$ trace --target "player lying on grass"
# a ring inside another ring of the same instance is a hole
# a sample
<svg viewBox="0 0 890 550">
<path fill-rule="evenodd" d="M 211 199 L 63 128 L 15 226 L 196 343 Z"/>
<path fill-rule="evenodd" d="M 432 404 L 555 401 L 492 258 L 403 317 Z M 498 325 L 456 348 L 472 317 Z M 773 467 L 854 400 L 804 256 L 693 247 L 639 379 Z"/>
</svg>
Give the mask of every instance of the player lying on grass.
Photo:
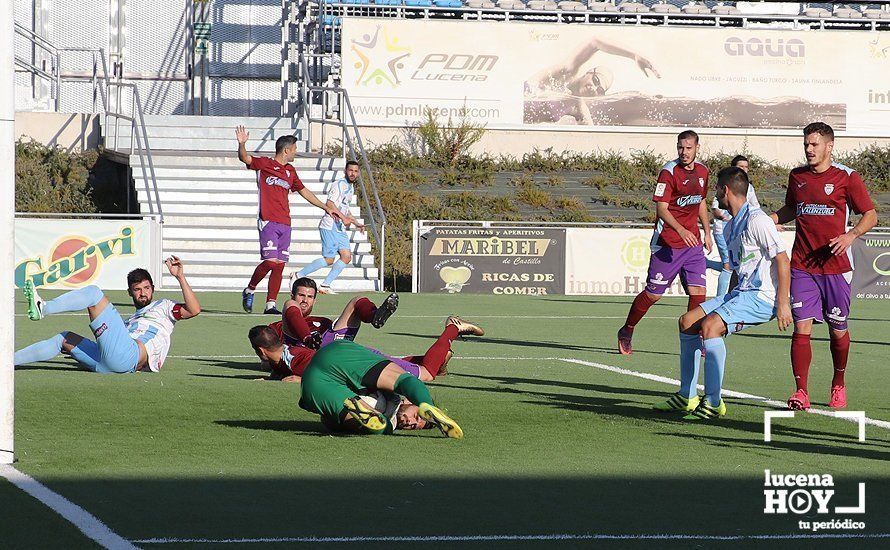
<svg viewBox="0 0 890 550">
<path fill-rule="evenodd" d="M 716 188 L 716 195 L 721 208 L 727 209 L 733 218 L 725 230 L 731 268 L 738 273 L 739 285 L 726 295 L 708 300 L 679 318 L 681 389 L 666 401 L 655 405 L 655 409 L 663 411 L 683 411 L 689 413 L 683 419 L 691 420 L 715 418 L 727 414 L 721 394 L 727 348 L 722 336 L 777 318 L 779 329 L 784 331 L 791 324 L 790 289 L 790 261 L 775 225 L 767 214 L 746 202 L 749 183 L 746 173 L 737 166 L 720 170 Z M 702 344 L 705 352 L 705 395 L 701 399 L 697 394 L 696 387 Z"/>
<path fill-rule="evenodd" d="M 425 384 L 391 361 L 349 340 L 337 340 L 318 350 L 304 373 L 299 404 L 302 409 L 321 415 L 321 422 L 331 430 L 367 434 L 379 434 L 392 433 L 396 428 L 407 429 L 422 429 L 432 425 L 449 438 L 462 439 L 463 432 L 457 423 L 436 406 Z M 404 404 L 399 401 L 396 412 L 389 418 L 362 399 L 363 394 L 374 394 L 381 391 L 404 396 L 408 402 Z"/>
<path fill-rule="evenodd" d="M 173 255 L 164 262 L 169 271 L 178 281 L 182 291 L 184 303 L 177 303 L 167 299 L 153 300 L 154 285 L 150 274 L 144 269 L 135 269 L 127 275 L 128 292 L 137 310 L 125 323 L 114 306 L 97 286 L 90 286 L 65 293 L 47 302 L 40 297 L 30 280 L 26 282 L 23 290 L 28 302 L 29 319 L 36 321 L 49 315 L 86 309 L 90 318 L 90 328 L 96 338 L 95 342 L 70 331 L 66 331 L 46 340 L 31 345 L 15 353 L 14 362 L 16 366 L 50 359 L 62 352 L 71 356 L 85 369 L 101 373 L 125 373 L 137 371 L 159 372 L 169 351 L 175 323 L 179 320 L 192 318 L 200 313 L 201 307 L 185 277 L 181 261 Z"/>
<path fill-rule="evenodd" d="M 255 352 L 263 364 L 270 368 L 272 372 L 270 379 L 292 382 L 299 382 L 316 351 L 303 345 L 286 344 L 282 338 L 281 322 L 267 326 L 259 325 L 250 329 L 248 337 Z M 431 381 L 440 375 L 444 375 L 446 366 L 452 355 L 451 344 L 458 336 L 470 334 L 480 336 L 484 334 L 483 329 L 456 316 L 452 316 L 447 319 L 445 329 L 424 355 L 399 358 L 388 356 L 373 348 L 367 348 L 380 357 L 394 363 L 407 372 L 423 381 Z M 345 317 L 341 316 L 328 333 L 338 331 L 337 327 Z M 337 339 L 324 337 L 322 341 L 322 348 Z M 352 340 L 355 334 L 341 339 Z M 347 305 L 344 314 L 351 306 Z"/>
<path fill-rule="evenodd" d="M 336 339 L 354 340 L 362 323 L 367 323 L 377 328 L 381 328 L 398 307 L 398 295 L 394 293 L 390 294 L 379 307 L 366 297 L 351 298 L 335 322 L 328 318 L 311 315 L 318 295 L 317 286 L 313 279 L 306 277 L 295 279 L 292 285 L 291 298 L 285 302 L 281 320 L 270 324 L 279 334 L 283 342 L 292 346 L 302 346 L 315 349 Z"/>
</svg>

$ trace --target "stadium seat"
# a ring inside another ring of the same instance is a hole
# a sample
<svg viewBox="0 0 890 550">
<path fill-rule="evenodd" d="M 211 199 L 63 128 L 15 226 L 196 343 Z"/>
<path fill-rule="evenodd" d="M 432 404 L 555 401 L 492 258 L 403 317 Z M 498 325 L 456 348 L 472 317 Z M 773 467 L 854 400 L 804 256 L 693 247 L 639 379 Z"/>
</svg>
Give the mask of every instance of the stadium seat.
<svg viewBox="0 0 890 550">
<path fill-rule="evenodd" d="M 442 8 L 452 8 L 456 7 L 458 8 L 463 7 L 463 3 L 459 0 L 433 0 L 434 6 Z"/>
<path fill-rule="evenodd" d="M 815 7 L 816 8 L 807 8 L 803 11 L 803 15 L 807 17 L 818 18 L 827 18 L 831 17 L 831 13 L 827 9 Z"/>
<path fill-rule="evenodd" d="M 497 7 L 494 3 L 488 0 L 469 0 L 467 5 L 471 8 L 482 9 L 493 9 Z"/>
<path fill-rule="evenodd" d="M 506 10 L 512 10 L 514 11 L 519 10 L 523 10 L 527 7 L 522 1 L 518 0 L 499 0 L 497 4 L 499 8 Z"/>
<path fill-rule="evenodd" d="M 890 11 L 880 9 L 870 8 L 862 12 L 865 17 L 871 19 L 890 19 Z"/>
<path fill-rule="evenodd" d="M 587 11 L 587 6 L 585 3 L 578 1 L 571 0 L 559 2 L 559 9 L 566 11 Z"/>
<path fill-rule="evenodd" d="M 405 5 L 412 7 L 432 7 L 432 0 L 405 0 Z"/>
<path fill-rule="evenodd" d="M 402 5 L 402 1 L 400 0 L 373 0 L 373 3 L 377 5 L 390 6 L 398 6 Z"/>
<path fill-rule="evenodd" d="M 697 14 L 706 15 L 711 13 L 711 10 L 706 5 L 698 3 L 692 3 L 685 6 L 684 5 L 681 9 L 682 12 L 688 14 Z"/>
<path fill-rule="evenodd" d="M 862 18 L 863 16 L 861 12 L 855 9 L 841 6 L 835 9 L 833 13 L 834 17 L 850 19 L 858 18 Z"/>
<path fill-rule="evenodd" d="M 532 0 L 527 3 L 527 7 L 532 10 L 545 11 L 556 11 L 558 7 L 555 1 L 549 0 Z"/>
<path fill-rule="evenodd" d="M 342 21 L 341 17 L 337 17 L 330 15 L 324 15 L 323 22 L 323 26 L 341 26 Z"/>
<path fill-rule="evenodd" d="M 736 15 L 740 13 L 740 10 L 734 6 L 723 5 L 714 6 L 711 10 L 715 15 Z"/>
<path fill-rule="evenodd" d="M 627 1 L 621 3 L 618 7 L 619 11 L 627 13 L 647 13 L 651 10 L 643 4 L 638 2 Z"/>
<path fill-rule="evenodd" d="M 659 2 L 659 3 L 652 5 L 650 9 L 652 13 L 667 14 L 671 14 L 680 13 L 681 11 L 679 7 L 674 5 L 663 2 Z"/>
<path fill-rule="evenodd" d="M 370 0 L 340 0 L 340 3 L 344 4 L 363 5 L 368 5 L 370 4 Z"/>
<path fill-rule="evenodd" d="M 603 13 L 604 12 L 618 12 L 618 7 L 611 2 L 588 2 L 588 9 L 591 11 Z"/>
</svg>

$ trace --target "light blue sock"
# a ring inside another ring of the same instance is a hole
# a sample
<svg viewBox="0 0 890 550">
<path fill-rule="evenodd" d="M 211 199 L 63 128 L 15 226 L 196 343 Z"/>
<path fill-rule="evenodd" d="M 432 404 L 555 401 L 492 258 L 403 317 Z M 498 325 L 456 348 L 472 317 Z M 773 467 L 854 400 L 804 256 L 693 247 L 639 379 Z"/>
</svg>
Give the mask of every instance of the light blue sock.
<svg viewBox="0 0 890 550">
<path fill-rule="evenodd" d="M 24 365 L 29 363 L 48 360 L 58 355 L 61 351 L 65 333 L 60 333 L 48 339 L 35 343 L 20 350 L 14 353 L 14 366 Z"/>
<path fill-rule="evenodd" d="M 705 394 L 709 404 L 715 407 L 719 406 L 721 398 L 721 393 L 725 367 L 726 351 L 725 343 L 722 337 L 704 339 L 705 354 L 706 352 L 705 361 L 704 375 L 705 383 Z"/>
<path fill-rule="evenodd" d="M 339 258 L 332 266 L 329 273 L 325 279 L 322 284 L 325 286 L 329 286 L 340 274 L 348 265 L 341 260 Z"/>
<path fill-rule="evenodd" d="M 94 285 L 92 285 L 79 289 L 70 291 L 44 303 L 43 310 L 44 315 L 50 315 L 58 313 L 80 311 L 98 304 L 104 296 L 100 288 Z"/>
<path fill-rule="evenodd" d="M 728 289 L 731 279 L 732 275 L 732 271 L 730 270 L 721 269 L 718 279 L 717 291 L 716 296 L 721 297 L 727 293 Z"/>
<path fill-rule="evenodd" d="M 325 258 L 322 257 L 315 260 L 309 264 L 305 266 L 298 272 L 297 277 L 305 277 L 314 272 L 328 265 Z"/>
<path fill-rule="evenodd" d="M 681 378 L 679 394 L 687 399 L 696 395 L 696 387 L 701 356 L 701 341 L 699 335 L 691 335 L 679 332 L 680 342 L 680 366 Z"/>
</svg>

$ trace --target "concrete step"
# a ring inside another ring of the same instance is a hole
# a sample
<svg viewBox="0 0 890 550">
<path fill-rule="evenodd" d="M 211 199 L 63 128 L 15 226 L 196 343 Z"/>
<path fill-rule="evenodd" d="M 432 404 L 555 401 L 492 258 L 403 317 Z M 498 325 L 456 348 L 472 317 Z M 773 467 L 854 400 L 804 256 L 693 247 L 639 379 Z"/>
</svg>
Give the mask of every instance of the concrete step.
<svg viewBox="0 0 890 550">
<path fill-rule="evenodd" d="M 153 162 L 156 169 L 160 167 L 190 167 L 194 166 L 226 168 L 232 167 L 247 171 L 245 165 L 237 157 L 236 148 L 231 148 L 227 151 L 208 151 L 204 150 L 184 151 L 178 148 L 165 150 L 152 146 Z M 299 171 L 304 170 L 343 170 L 345 166 L 345 159 L 340 158 L 306 155 L 304 156 L 297 156 L 291 164 Z M 139 155 L 129 155 L 126 160 L 134 170 L 142 165 Z"/>
<path fill-rule="evenodd" d="M 165 228 L 164 241 L 164 249 L 175 255 L 177 251 L 187 254 L 198 252 L 249 252 L 255 256 L 258 254 L 259 243 L 255 231 L 252 239 L 235 240 L 231 239 L 219 240 L 205 240 L 169 238 Z M 311 240 L 304 239 L 291 241 L 290 253 L 292 257 L 304 254 L 310 254 L 316 257 L 321 255 L 321 242 L 316 233 L 316 238 Z M 350 249 L 354 255 L 371 255 L 371 245 L 369 241 L 350 241 Z"/>
<path fill-rule="evenodd" d="M 165 229 L 169 226 L 191 227 L 195 229 L 202 228 L 211 228 L 218 232 L 230 229 L 251 228 L 255 233 L 257 226 L 256 210 L 248 214 L 237 214 L 212 212 L 200 215 L 194 214 L 194 209 L 191 214 L 175 212 L 169 213 L 165 207 Z M 292 229 L 310 229 L 316 232 L 319 220 L 319 216 L 300 216 L 292 213 L 291 217 Z M 147 205 L 142 205 L 142 211 L 150 212 Z M 359 218 L 358 222 L 363 223 L 363 219 Z"/>
<path fill-rule="evenodd" d="M 236 150 L 237 144 L 233 139 L 216 139 L 208 137 L 153 137 L 149 130 L 149 146 L 153 152 L 157 149 L 172 149 L 214 151 L 231 151 Z M 270 156 L 275 152 L 275 139 L 257 140 L 252 139 L 248 144 L 248 151 L 261 152 Z M 105 134 L 105 147 L 116 151 L 129 151 L 129 137 L 121 136 L 115 144 L 113 135 Z M 306 140 L 297 140 L 297 151 L 305 151 L 308 149 Z"/>
<path fill-rule="evenodd" d="M 258 232 L 255 218 L 251 225 L 241 226 L 234 226 L 225 220 L 216 220 L 227 225 L 211 226 L 177 225 L 165 220 L 163 231 L 163 237 L 165 242 L 172 240 L 177 241 L 198 241 L 208 243 L 250 243 L 255 247 L 258 240 Z M 319 243 L 320 239 L 316 223 L 312 226 L 302 226 L 292 227 L 292 243 L 304 242 Z M 349 230 L 348 234 L 352 243 L 368 243 L 367 235 L 355 230 Z"/>
<path fill-rule="evenodd" d="M 216 190 L 212 191 L 207 189 L 171 189 L 159 185 L 159 194 L 162 206 L 169 202 L 179 202 L 200 205 L 233 204 L 250 204 L 257 205 L 258 197 L 258 191 L 255 186 L 251 188 L 248 183 L 248 187 L 234 190 Z M 294 207 L 310 204 L 298 193 L 290 193 L 288 197 L 290 204 Z M 327 198 L 327 194 L 322 192 L 322 184 L 318 183 L 316 189 L 311 189 L 323 203 Z M 310 206 L 318 211 L 320 217 L 323 211 L 314 206 Z M 352 205 L 358 204 L 353 196 Z"/>
<path fill-rule="evenodd" d="M 163 250 L 163 258 L 173 255 L 179 257 L 189 266 L 210 264 L 224 266 L 236 266 L 251 265 L 255 267 L 260 261 L 258 251 L 208 251 L 200 252 L 170 248 L 166 242 Z M 319 247 L 318 251 L 298 251 L 290 256 L 289 265 L 304 266 L 321 256 Z M 374 257 L 367 254 L 354 255 L 349 267 L 364 268 L 375 268 Z"/>
<path fill-rule="evenodd" d="M 241 308 L 241 303 L 240 293 L 250 279 L 250 275 L 244 275 L 232 276 L 207 274 L 203 275 L 195 275 L 189 274 L 188 279 L 191 287 L 197 291 L 205 290 L 212 291 L 229 290 L 233 292 L 232 302 L 234 307 Z M 373 292 L 379 291 L 377 279 L 369 279 L 348 277 L 343 274 L 333 283 L 333 290 L 345 292 Z M 268 276 L 257 286 L 257 295 L 254 305 L 254 313 L 262 313 L 268 282 Z M 178 282 L 167 273 L 162 278 L 161 283 L 164 290 L 179 290 Z M 282 306 L 288 294 L 288 278 L 284 279 L 278 299 L 278 306 Z M 323 280 L 325 275 L 320 271 L 310 275 L 320 284 Z M 286 269 L 285 274 L 289 275 L 290 271 Z"/>
<path fill-rule="evenodd" d="M 186 179 L 198 181 L 256 181 L 256 171 L 248 169 L 243 165 L 226 167 L 200 166 L 163 166 L 156 163 L 154 171 L 156 179 Z M 337 170 L 317 170 L 295 166 L 298 175 L 303 182 L 312 181 L 330 182 L 343 177 L 343 171 Z M 150 175 L 151 171 L 141 166 L 135 166 L 132 171 L 134 178 L 141 178 L 144 171 Z"/>
<path fill-rule="evenodd" d="M 183 127 L 175 126 L 152 126 L 146 125 L 146 132 L 150 139 L 161 138 L 192 138 L 218 140 L 227 140 L 230 144 L 230 149 L 237 149 L 237 144 L 234 128 L 222 127 L 187 126 Z M 304 139 L 305 131 L 289 127 L 267 128 L 261 127 L 247 128 L 249 139 L 245 147 L 249 150 L 254 142 L 274 141 L 280 137 L 293 134 L 299 140 Z M 118 136 L 131 136 L 131 126 L 126 125 L 118 127 Z M 115 131 L 113 123 L 103 135 L 113 136 Z"/>
<path fill-rule="evenodd" d="M 183 215 L 196 214 L 200 212 L 207 212 L 204 216 L 213 217 L 226 216 L 251 218 L 255 224 L 258 209 L 256 200 L 240 202 L 231 201 L 210 203 L 196 203 L 192 201 L 177 201 L 167 200 L 161 195 L 161 209 L 165 216 L 165 221 L 168 221 L 170 215 Z M 323 213 L 321 210 L 307 204 L 292 201 L 291 219 L 294 226 L 298 225 L 297 220 L 316 225 Z M 140 212 L 152 212 L 151 207 L 147 198 L 139 196 Z M 360 210 L 357 205 L 350 208 L 351 214 L 359 223 L 363 223 Z M 306 204 L 305 213 L 303 207 Z"/>
<path fill-rule="evenodd" d="M 188 178 L 173 178 L 165 177 L 156 179 L 157 188 L 161 192 L 168 191 L 172 192 L 221 193 L 230 194 L 250 193 L 256 196 L 257 192 L 257 183 L 255 178 L 223 180 Z M 326 195 L 331 182 L 312 180 L 303 180 L 303 185 L 317 195 Z M 138 189 L 144 189 L 145 181 L 141 174 L 134 175 L 134 181 Z M 299 197 L 299 200 L 306 201 L 297 193 L 293 193 L 292 197 Z M 149 186 L 151 181 L 149 178 Z"/>
</svg>

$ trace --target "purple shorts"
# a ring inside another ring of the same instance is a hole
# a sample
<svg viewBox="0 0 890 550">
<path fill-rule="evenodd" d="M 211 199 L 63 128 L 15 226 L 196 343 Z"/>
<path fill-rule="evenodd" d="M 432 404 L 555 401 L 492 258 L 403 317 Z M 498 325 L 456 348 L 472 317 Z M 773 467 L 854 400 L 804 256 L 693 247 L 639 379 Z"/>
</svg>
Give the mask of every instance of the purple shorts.
<svg viewBox="0 0 890 550">
<path fill-rule="evenodd" d="M 706 286 L 706 261 L 702 245 L 678 249 L 662 246 L 651 255 L 647 278 L 646 291 L 652 294 L 663 295 L 679 274 L 684 290 L 689 286 Z"/>
<path fill-rule="evenodd" d="M 289 258 L 289 250 L 291 239 L 291 226 L 272 221 L 258 220 L 259 237 L 261 258 L 264 260 L 277 259 L 286 262 Z"/>
<path fill-rule="evenodd" d="M 322 336 L 321 348 L 337 340 L 345 339 L 353 342 L 359 330 L 359 327 L 347 327 L 342 329 L 336 330 L 332 328 L 327 330 Z"/>
<path fill-rule="evenodd" d="M 844 330 L 848 328 L 847 319 L 850 310 L 851 296 L 851 273 L 841 274 L 812 274 L 802 270 L 791 268 L 791 303 L 793 318 L 795 322 L 811 319 L 818 323 L 827 322 L 831 329 Z"/>
</svg>

